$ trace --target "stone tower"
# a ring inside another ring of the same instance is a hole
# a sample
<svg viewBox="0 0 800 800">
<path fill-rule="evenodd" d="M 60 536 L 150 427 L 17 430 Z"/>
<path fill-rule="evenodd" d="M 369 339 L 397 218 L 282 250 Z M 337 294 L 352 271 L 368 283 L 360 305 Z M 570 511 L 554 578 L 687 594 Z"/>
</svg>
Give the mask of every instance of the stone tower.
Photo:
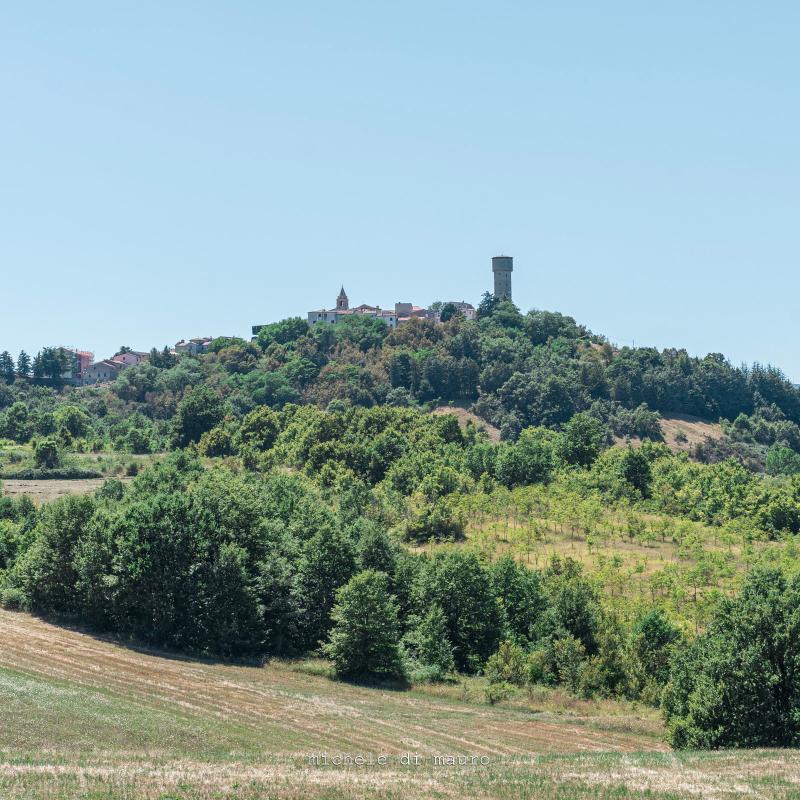
<svg viewBox="0 0 800 800">
<path fill-rule="evenodd" d="M 336 307 L 337 310 L 349 310 L 349 301 L 343 286 L 342 286 L 339 294 L 337 298 Z"/>
<path fill-rule="evenodd" d="M 512 300 L 511 273 L 513 270 L 513 257 L 503 256 L 497 256 L 492 258 L 492 269 L 494 276 L 494 297 Z"/>
</svg>

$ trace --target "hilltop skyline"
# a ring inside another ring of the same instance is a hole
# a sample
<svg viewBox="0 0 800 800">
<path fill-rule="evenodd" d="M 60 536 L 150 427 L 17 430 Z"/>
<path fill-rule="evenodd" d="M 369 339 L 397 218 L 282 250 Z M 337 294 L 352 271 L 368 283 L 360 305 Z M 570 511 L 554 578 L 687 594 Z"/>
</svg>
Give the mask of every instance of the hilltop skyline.
<svg viewBox="0 0 800 800">
<path fill-rule="evenodd" d="M 53 346 L 62 346 L 70 349 L 88 351 L 94 354 L 97 361 L 115 354 L 123 345 L 147 352 L 154 347 L 159 350 L 166 346 L 170 347 L 181 341 L 196 337 L 238 336 L 246 340 L 250 339 L 253 326 L 291 317 L 307 318 L 308 310 L 298 310 L 268 319 L 251 320 L 238 324 L 234 330 L 217 330 L 218 326 L 212 323 L 201 330 L 177 331 L 174 337 L 158 341 L 141 336 L 124 336 L 115 345 L 107 335 L 100 338 L 105 343 L 99 347 L 84 342 L 44 341 L 35 347 L 22 345 L 18 348 L 8 348 L 8 337 L 0 344 L 0 348 L 7 349 L 15 359 L 22 349 L 31 356 L 44 347 Z M 523 313 L 532 310 L 556 311 L 574 317 L 577 323 L 585 325 L 595 334 L 604 336 L 616 347 L 654 347 L 659 350 L 670 348 L 687 351 L 690 356 L 702 357 L 709 353 L 720 352 L 735 366 L 759 364 L 775 366 L 780 369 L 793 381 L 798 382 L 796 375 L 784 365 L 766 357 L 756 357 L 750 360 L 737 359 L 723 350 L 695 350 L 678 343 L 655 344 L 642 341 L 633 336 L 628 340 L 616 340 L 603 331 L 593 327 L 585 321 L 557 308 L 540 309 L 535 306 L 527 307 L 518 303 L 516 296 L 513 300 Z M 457 297 L 453 294 L 439 297 L 423 304 L 425 309 L 436 302 L 461 300 L 478 305 L 483 294 L 475 298 Z M 395 303 L 377 303 L 381 309 L 392 309 Z M 359 304 L 363 299 L 357 291 L 351 293 Z M 158 330 L 170 330 L 167 326 L 157 326 Z M 483 292 L 491 292 L 493 286 L 489 285 Z M 321 307 L 327 306 L 324 300 Z"/>
<path fill-rule="evenodd" d="M 517 3 L 406 4 L 401 8 L 316 3 L 286 7 L 145 2 L 134 9 L 84 2 L 7 8 L 0 38 L 0 78 L 6 110 L 0 145 L 5 156 L 0 204 L 0 259 L 6 303 L 0 321 L 0 346 L 15 354 L 57 344 L 93 350 L 99 358 L 124 344 L 140 349 L 203 334 L 247 336 L 250 326 L 327 305 L 344 282 L 355 302 L 427 304 L 454 297 L 476 304 L 490 286 L 489 257 L 503 251 L 515 256 L 514 295 L 517 306 L 562 311 L 618 344 L 686 348 L 693 356 L 722 351 L 733 363 L 770 362 L 800 382 L 800 355 L 795 348 L 800 242 L 795 210 L 800 200 L 798 53 L 793 40 L 800 9 L 785 1 L 762 9 L 682 2 L 660 10 L 629 3 L 534 7 Z"/>
</svg>

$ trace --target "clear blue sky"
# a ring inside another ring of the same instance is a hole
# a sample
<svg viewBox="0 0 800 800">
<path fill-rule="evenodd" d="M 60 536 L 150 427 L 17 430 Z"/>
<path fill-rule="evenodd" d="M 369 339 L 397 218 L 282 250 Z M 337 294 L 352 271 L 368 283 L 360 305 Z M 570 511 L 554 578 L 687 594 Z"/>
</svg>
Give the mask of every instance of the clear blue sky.
<svg viewBox="0 0 800 800">
<path fill-rule="evenodd" d="M 141 350 L 195 335 L 249 334 L 249 326 L 332 304 L 342 282 L 355 304 L 478 298 L 491 284 L 490 257 L 501 252 L 515 256 L 514 297 L 519 306 L 561 310 L 620 344 L 686 347 L 691 353 L 723 352 L 734 361 L 772 362 L 800 382 L 797 338 L 800 272 L 800 4 L 793 2 L 394 2 L 31 2 L 5 3 L 0 18 L 0 349 L 35 351 L 47 343 L 80 346 L 105 357 L 123 343 Z"/>
</svg>

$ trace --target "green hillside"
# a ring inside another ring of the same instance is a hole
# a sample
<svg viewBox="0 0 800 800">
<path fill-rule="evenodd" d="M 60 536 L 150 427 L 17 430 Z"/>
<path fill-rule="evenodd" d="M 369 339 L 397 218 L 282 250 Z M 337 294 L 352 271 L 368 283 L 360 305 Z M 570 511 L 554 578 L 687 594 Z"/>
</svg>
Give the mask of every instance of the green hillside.
<svg viewBox="0 0 800 800">
<path fill-rule="evenodd" d="M 513 704 L 536 692 L 558 692 L 581 701 L 639 704 L 667 720 L 661 738 L 676 747 L 795 745 L 800 738 L 800 699 L 797 544 L 800 519 L 800 393 L 774 367 L 735 368 L 717 354 L 698 359 L 676 350 L 619 349 L 561 314 L 519 310 L 487 295 L 475 320 L 413 320 L 391 332 L 381 321 L 354 316 L 334 329 L 291 319 L 263 327 L 256 341 L 216 340 L 208 353 L 197 357 L 153 350 L 148 361 L 124 370 L 108 386 L 59 386 L 59 351 L 38 354 L 30 373 L 8 370 L 0 394 L 0 471 L 13 491 L 0 499 L 0 599 L 3 605 L 141 644 L 211 659 L 326 658 L 341 687 L 366 680 L 407 697 L 478 681 L 483 706 Z M 37 486 L 37 503 L 24 493 L 26 480 Z M 49 495 L 40 486 L 51 480 L 59 489 Z"/>
</svg>

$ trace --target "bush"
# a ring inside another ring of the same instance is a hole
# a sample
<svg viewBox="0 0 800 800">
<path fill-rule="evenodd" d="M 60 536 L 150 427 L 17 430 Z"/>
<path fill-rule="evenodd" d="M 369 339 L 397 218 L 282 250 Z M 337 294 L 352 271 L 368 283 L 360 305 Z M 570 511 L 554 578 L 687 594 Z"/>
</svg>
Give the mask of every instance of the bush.
<svg viewBox="0 0 800 800">
<path fill-rule="evenodd" d="M 765 464 L 767 473 L 771 475 L 792 475 L 800 473 L 800 455 L 790 448 L 783 446 L 775 445 L 768 451 Z"/>
<path fill-rule="evenodd" d="M 506 682 L 500 682 L 498 683 L 491 683 L 484 689 L 484 695 L 487 703 L 491 705 L 501 702 L 514 696 L 517 690 L 515 686 Z"/>
<path fill-rule="evenodd" d="M 440 541 L 461 539 L 465 526 L 464 514 L 459 508 L 455 498 L 447 496 L 435 500 L 431 502 L 425 501 L 419 504 L 413 516 L 405 523 L 405 538 L 422 543 L 433 539 Z"/>
<path fill-rule="evenodd" d="M 152 443 L 147 430 L 142 427 L 131 425 L 123 437 L 115 443 L 117 449 L 136 454 L 145 454 L 152 452 Z"/>
<path fill-rule="evenodd" d="M 118 501 L 122 499 L 125 493 L 125 487 L 121 480 L 114 478 L 107 478 L 103 484 L 95 493 L 96 499 L 105 499 L 113 501 Z"/>
<path fill-rule="evenodd" d="M 497 652 L 488 659 L 485 669 L 486 676 L 491 684 L 507 683 L 517 686 L 523 686 L 528 681 L 529 673 L 528 660 L 525 652 L 520 646 L 513 642 L 505 641 L 500 646 Z"/>
<path fill-rule="evenodd" d="M 27 599 L 24 593 L 21 589 L 14 587 L 9 587 L 0 591 L 0 607 L 5 609 L 14 611 L 21 610 L 27 610 L 28 606 Z"/>
<path fill-rule="evenodd" d="M 61 457 L 58 444 L 53 438 L 46 438 L 34 443 L 34 462 L 36 467 L 40 469 L 55 469 L 61 465 Z"/>
<path fill-rule="evenodd" d="M 218 427 L 203 433 L 198 444 L 198 451 L 200 455 L 208 457 L 215 457 L 224 456 L 232 454 L 233 450 L 231 437 L 229 432 L 223 428 Z"/>
<path fill-rule="evenodd" d="M 430 684 L 447 682 L 455 680 L 452 676 L 448 677 L 448 673 L 442 670 L 439 666 L 435 665 L 422 664 L 413 660 L 408 662 L 407 669 L 409 681 L 413 684 Z"/>
<path fill-rule="evenodd" d="M 239 447 L 247 447 L 259 451 L 266 451 L 272 448 L 280 430 L 278 415 L 272 410 L 266 407 L 260 407 L 245 416 L 238 434 L 238 441 Z"/>
<path fill-rule="evenodd" d="M 27 468 L 5 473 L 3 477 L 7 479 L 26 480 L 73 480 L 103 478 L 102 473 L 96 470 L 84 469 L 70 466 L 53 469 L 39 469 Z"/>
</svg>

